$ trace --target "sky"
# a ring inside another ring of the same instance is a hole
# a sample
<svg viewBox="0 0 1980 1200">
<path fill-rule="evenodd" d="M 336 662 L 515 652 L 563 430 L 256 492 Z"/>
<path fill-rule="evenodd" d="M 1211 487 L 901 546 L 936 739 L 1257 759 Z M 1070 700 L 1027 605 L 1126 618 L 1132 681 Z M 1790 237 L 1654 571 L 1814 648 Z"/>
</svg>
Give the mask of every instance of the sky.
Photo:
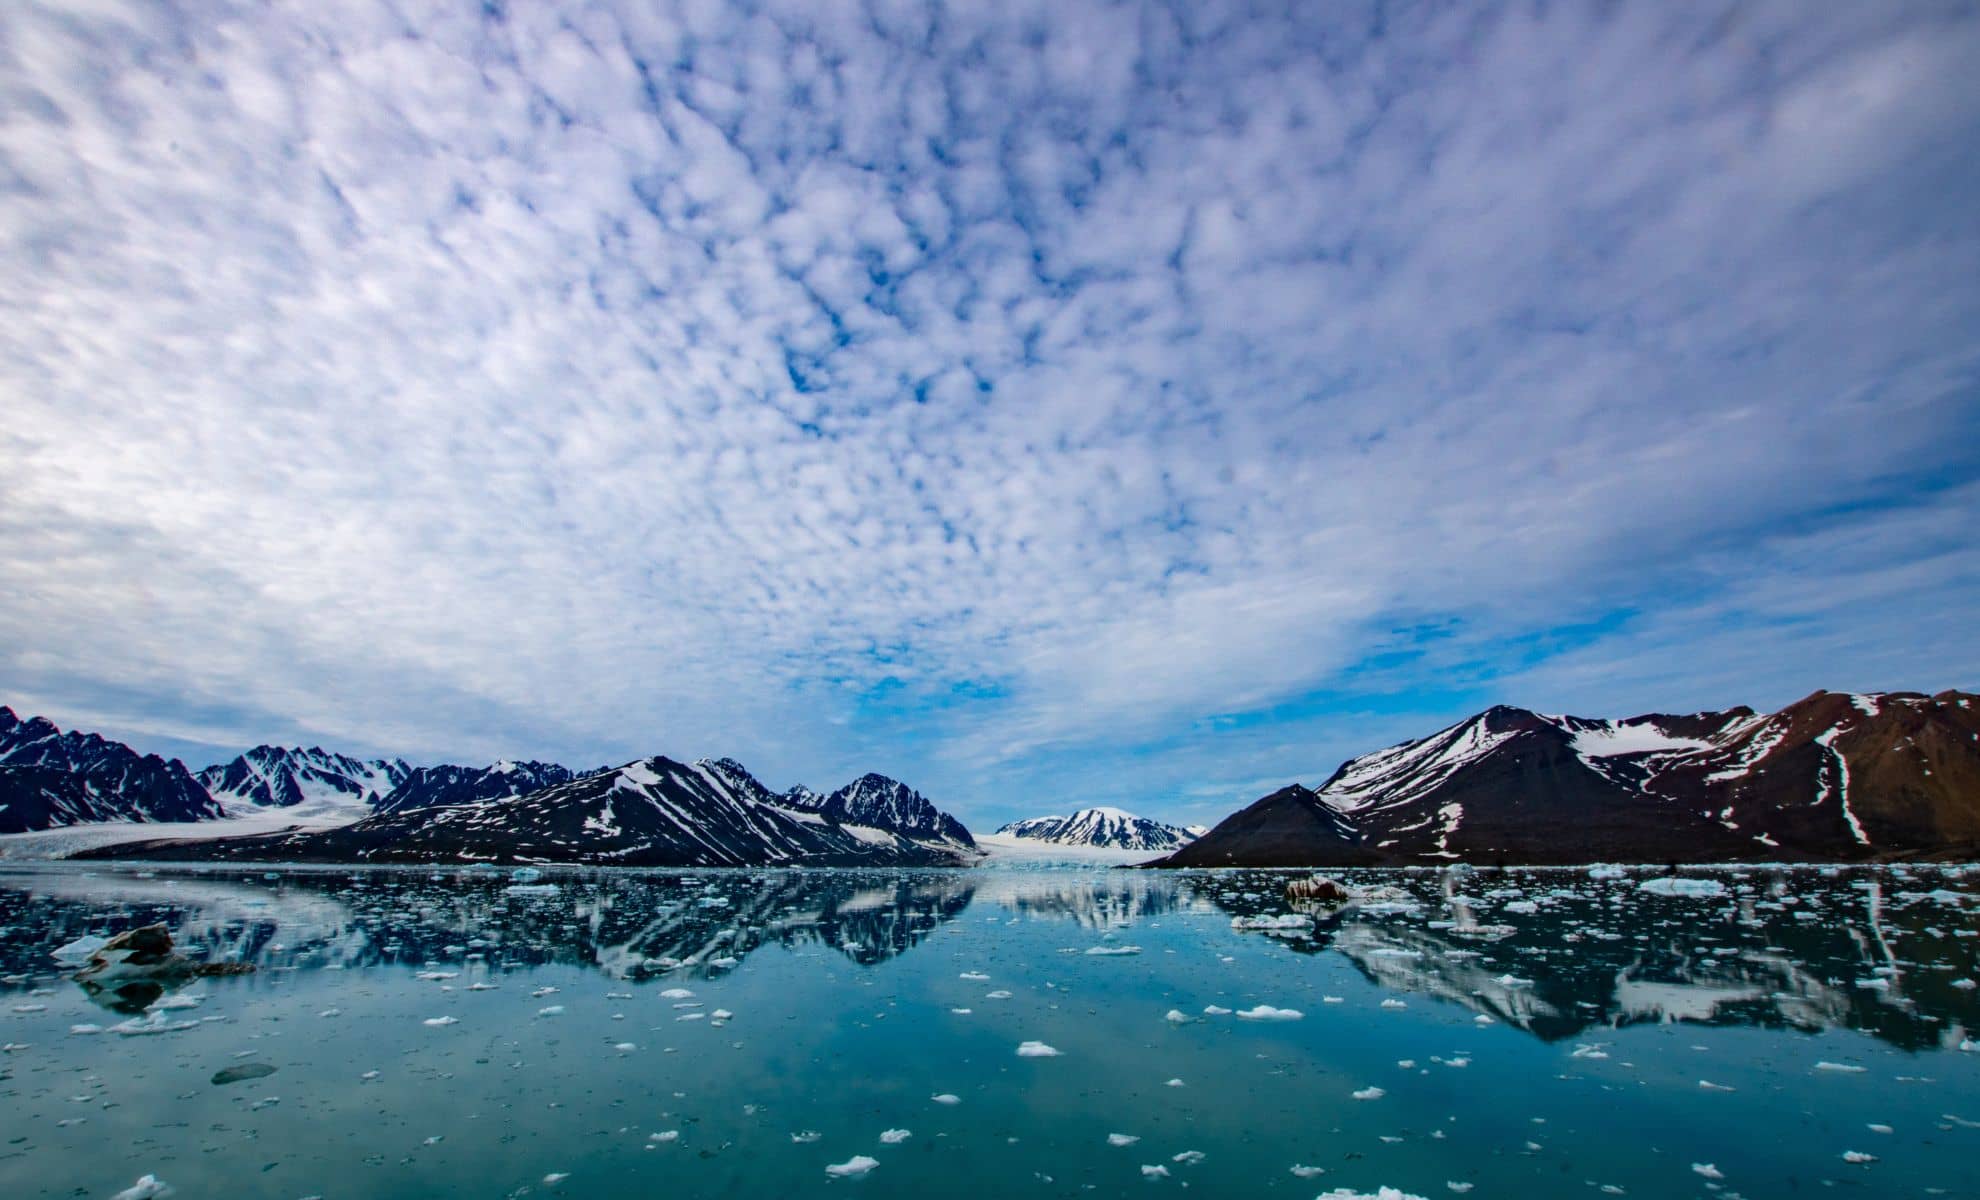
<svg viewBox="0 0 1980 1200">
<path fill-rule="evenodd" d="M 203 765 L 263 741 L 457 763 L 532 756 L 587 767 L 653 754 L 739 757 L 773 786 L 829 787 L 870 769 L 905 779 L 974 826 L 1099 803 L 1194 822 L 1497 702 L 1595 716 L 1783 704 L 1815 690 L 1975 688 L 1980 659 L 1980 12 L 1971 3 L 1353 4 L 446 3 L 19 0 L 0 6 L 0 702 Z"/>
</svg>

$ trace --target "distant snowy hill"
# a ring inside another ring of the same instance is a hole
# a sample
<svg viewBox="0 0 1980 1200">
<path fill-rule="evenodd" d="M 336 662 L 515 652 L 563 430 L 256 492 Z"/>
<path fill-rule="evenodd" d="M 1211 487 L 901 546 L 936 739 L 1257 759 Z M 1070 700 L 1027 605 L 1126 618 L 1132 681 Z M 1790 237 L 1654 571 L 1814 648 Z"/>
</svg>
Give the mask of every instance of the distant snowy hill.
<svg viewBox="0 0 1980 1200">
<path fill-rule="evenodd" d="M 1142 851 L 1174 850 L 1194 840 L 1197 835 L 1187 828 L 1171 825 L 1111 807 L 1090 807 L 1068 816 L 1049 816 L 1024 819 L 1007 824 L 995 831 L 999 835 L 1065 846 L 1087 846 Z"/>
<path fill-rule="evenodd" d="M 1311 865 L 1457 861 L 1480 863 L 1692 862 L 1764 859 L 1851 859 L 1970 853 L 1980 846 L 1980 698 L 1964 693 L 1817 694 L 1766 716 L 1745 708 L 1678 716 L 1660 713 L 1609 722 L 1498 706 L 1429 736 L 1347 761 L 1316 791 L 1294 787 L 1259 800 L 1165 861 L 1170 865 Z"/>
<path fill-rule="evenodd" d="M 19 718 L 11 708 L 0 706 L 0 833 L 19 833 L 84 822 L 128 821 L 145 822 L 197 821 L 220 817 L 223 809 L 180 761 L 139 754 L 127 746 L 92 733 L 65 732 L 41 717 Z"/>
</svg>

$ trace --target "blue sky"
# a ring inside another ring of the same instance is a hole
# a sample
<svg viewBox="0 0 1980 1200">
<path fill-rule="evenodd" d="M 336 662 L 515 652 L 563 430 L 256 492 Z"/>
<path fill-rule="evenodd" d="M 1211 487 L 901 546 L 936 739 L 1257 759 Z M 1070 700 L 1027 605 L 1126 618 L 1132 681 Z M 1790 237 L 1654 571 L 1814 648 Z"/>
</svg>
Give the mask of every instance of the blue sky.
<svg viewBox="0 0 1980 1200">
<path fill-rule="evenodd" d="M 909 780 L 976 825 L 1094 802 L 1195 821 L 1496 701 L 1594 715 L 1786 702 L 1814 689 L 1974 687 L 1980 611 L 1980 16 L 1970 4 L 1353 5 L 851 4 L 147 4 L 26 0 L 0 11 L 0 701 L 202 763 L 264 740 L 449 761 L 736 755 L 778 787 L 880 770 Z"/>
</svg>

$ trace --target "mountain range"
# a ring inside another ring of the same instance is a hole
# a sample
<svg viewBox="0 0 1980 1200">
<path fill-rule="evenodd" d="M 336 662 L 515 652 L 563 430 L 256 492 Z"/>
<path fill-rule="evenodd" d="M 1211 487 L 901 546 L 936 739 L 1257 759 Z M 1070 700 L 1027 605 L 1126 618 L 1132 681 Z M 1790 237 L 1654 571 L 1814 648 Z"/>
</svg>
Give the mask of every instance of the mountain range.
<svg viewBox="0 0 1980 1200">
<path fill-rule="evenodd" d="M 1980 696 L 1947 693 L 1814 694 L 1771 714 L 1746 708 L 1601 720 L 1496 706 L 1438 732 L 1348 760 L 1315 789 L 1296 783 L 1265 796 L 1202 833 L 1103 807 L 1009 823 L 1004 838 L 1164 854 L 1153 866 L 1307 867 L 1449 863 L 1563 865 L 1595 862 L 1856 861 L 1980 857 Z M 363 760 L 322 750 L 263 746 L 194 774 L 182 764 L 0 707 L 0 834 L 114 822 L 174 824 L 156 839 L 83 850 L 85 856 L 381 862 L 596 862 L 632 865 L 969 865 L 979 851 L 964 825 L 904 783 L 871 773 L 827 794 L 800 787 L 774 792 L 732 758 L 683 763 L 661 756 L 594 771 L 536 762 L 416 767 L 396 759 Z"/>
<path fill-rule="evenodd" d="M 1068 817 L 1056 815 L 1024 819 L 1008 823 L 995 831 L 999 835 L 1062 846 L 1094 847 L 1155 852 L 1179 849 L 1205 831 L 1201 828 L 1179 827 L 1110 807 L 1100 806 L 1082 809 Z"/>
<path fill-rule="evenodd" d="M 1574 864 L 1595 862 L 1850 861 L 1927 857 L 1970 858 L 1980 851 L 1980 696 L 1949 691 L 1858 695 L 1818 692 L 1769 715 L 1745 707 L 1686 715 L 1652 714 L 1616 721 L 1556 716 L 1500 705 L 1431 735 L 1349 760 L 1315 790 L 1295 784 L 1258 800 L 1157 864 L 1167 866 L 1331 866 L 1447 863 Z"/>
</svg>

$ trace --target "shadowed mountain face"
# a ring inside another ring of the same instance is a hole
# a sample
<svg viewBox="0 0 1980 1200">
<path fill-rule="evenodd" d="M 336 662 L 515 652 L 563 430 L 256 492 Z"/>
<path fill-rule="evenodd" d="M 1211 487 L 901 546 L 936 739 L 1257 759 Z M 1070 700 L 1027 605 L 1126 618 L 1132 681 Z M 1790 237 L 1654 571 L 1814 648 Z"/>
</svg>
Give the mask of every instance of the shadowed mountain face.
<svg viewBox="0 0 1980 1200">
<path fill-rule="evenodd" d="M 221 807 L 179 761 L 139 754 L 124 745 L 90 733 L 64 732 L 42 717 L 20 718 L 9 708 L 0 705 L 0 833 L 23 832 L 82 822 L 120 821 L 181 822 L 220 817 Z"/>
<path fill-rule="evenodd" d="M 1618 721 L 1552 716 L 1501 706 L 1422 739 L 1349 760 L 1315 792 L 1291 787 L 1241 811 L 1162 864 L 1176 866 L 1353 865 L 1375 863 L 1573 864 L 1605 861 L 1660 862 L 1848 860 L 1971 856 L 1980 845 L 1980 697 L 1948 691 L 1937 696 L 1901 693 L 1860 696 L 1819 693 L 1764 717 L 1744 708 L 1682 716 L 1655 714 Z"/>
</svg>

